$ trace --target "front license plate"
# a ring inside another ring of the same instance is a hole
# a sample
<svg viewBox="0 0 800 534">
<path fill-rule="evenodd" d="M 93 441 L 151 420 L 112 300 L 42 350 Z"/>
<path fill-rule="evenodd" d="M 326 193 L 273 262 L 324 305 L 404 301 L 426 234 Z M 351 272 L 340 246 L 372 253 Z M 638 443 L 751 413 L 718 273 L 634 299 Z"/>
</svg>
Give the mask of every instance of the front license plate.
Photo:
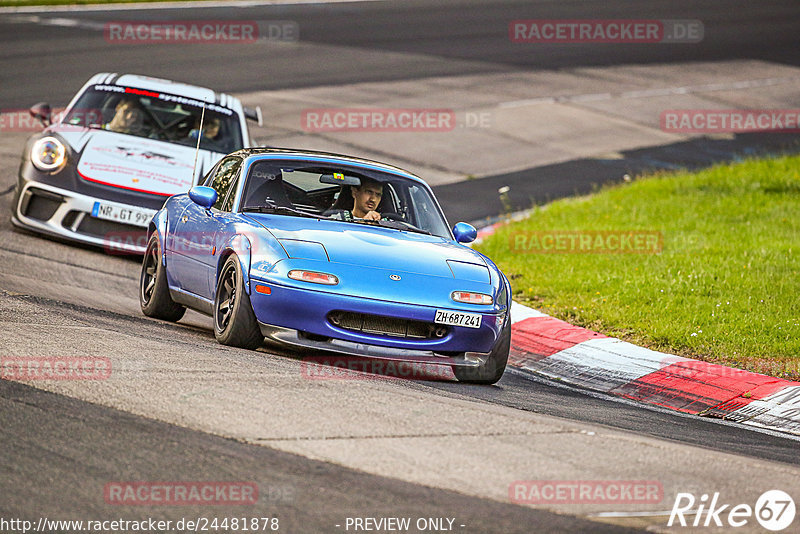
<svg viewBox="0 0 800 534">
<path fill-rule="evenodd" d="M 434 323 L 448 325 L 468 327 L 471 328 L 479 328 L 481 324 L 482 315 L 470 313 L 456 312 L 445 310 L 436 310 L 435 319 Z"/>
<path fill-rule="evenodd" d="M 155 212 L 154 210 L 149 210 L 141 208 L 135 208 L 104 203 L 99 202 L 95 202 L 92 211 L 92 216 L 97 218 L 115 221 L 142 227 L 147 227 Z"/>
</svg>

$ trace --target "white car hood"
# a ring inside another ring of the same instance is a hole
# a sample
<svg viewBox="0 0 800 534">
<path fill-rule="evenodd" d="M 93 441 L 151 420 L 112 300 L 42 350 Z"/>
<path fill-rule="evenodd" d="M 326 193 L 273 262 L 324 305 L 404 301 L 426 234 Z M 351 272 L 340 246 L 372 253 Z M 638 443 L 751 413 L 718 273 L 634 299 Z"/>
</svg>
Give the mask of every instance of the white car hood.
<svg viewBox="0 0 800 534">
<path fill-rule="evenodd" d="M 77 167 L 78 173 L 86 180 L 111 186 L 165 196 L 186 192 L 193 184 L 193 174 L 195 150 L 190 147 L 106 131 L 92 131 L 82 151 Z M 222 155 L 201 150 L 198 156 L 198 174 L 204 169 L 209 169 Z"/>
</svg>

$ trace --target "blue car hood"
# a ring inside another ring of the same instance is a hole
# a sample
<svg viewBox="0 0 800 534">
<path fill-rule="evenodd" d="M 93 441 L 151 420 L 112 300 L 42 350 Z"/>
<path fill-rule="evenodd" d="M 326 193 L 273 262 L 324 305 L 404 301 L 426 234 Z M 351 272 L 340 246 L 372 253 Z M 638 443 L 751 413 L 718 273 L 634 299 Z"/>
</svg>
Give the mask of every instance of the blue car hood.
<svg viewBox="0 0 800 534">
<path fill-rule="evenodd" d="M 288 216 L 248 213 L 247 215 L 270 231 L 279 241 L 290 240 L 314 242 L 322 244 L 330 262 L 371 267 L 453 278 L 463 263 L 468 270 L 477 268 L 484 272 L 488 283 L 489 275 L 485 261 L 478 253 L 451 240 L 423 234 L 348 222 L 328 221 Z"/>
</svg>

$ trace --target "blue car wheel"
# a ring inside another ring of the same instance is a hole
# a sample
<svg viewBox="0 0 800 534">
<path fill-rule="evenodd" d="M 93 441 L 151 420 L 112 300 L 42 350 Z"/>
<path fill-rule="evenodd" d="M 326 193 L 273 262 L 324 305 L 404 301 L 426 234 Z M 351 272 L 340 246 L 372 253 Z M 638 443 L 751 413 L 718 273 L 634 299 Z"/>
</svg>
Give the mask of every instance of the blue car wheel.
<svg viewBox="0 0 800 534">
<path fill-rule="evenodd" d="M 510 350 L 511 330 L 511 324 L 508 317 L 502 331 L 485 363 L 481 366 L 476 368 L 472 367 L 455 366 L 451 367 L 455 376 L 460 382 L 478 384 L 493 384 L 500 380 L 505 370 Z"/>
<path fill-rule="evenodd" d="M 264 339 L 254 314 L 250 300 L 244 286 L 240 263 L 236 255 L 232 254 L 226 260 L 219 275 L 214 304 L 214 330 L 217 341 L 222 344 L 249 349 L 256 349 L 263 343 Z"/>
<path fill-rule="evenodd" d="M 169 293 L 164 265 L 161 260 L 161 250 L 158 236 L 154 233 L 150 239 L 144 256 L 140 278 L 140 307 L 145 315 L 151 317 L 169 321 L 178 321 L 184 314 L 186 309 L 173 301 Z"/>
</svg>

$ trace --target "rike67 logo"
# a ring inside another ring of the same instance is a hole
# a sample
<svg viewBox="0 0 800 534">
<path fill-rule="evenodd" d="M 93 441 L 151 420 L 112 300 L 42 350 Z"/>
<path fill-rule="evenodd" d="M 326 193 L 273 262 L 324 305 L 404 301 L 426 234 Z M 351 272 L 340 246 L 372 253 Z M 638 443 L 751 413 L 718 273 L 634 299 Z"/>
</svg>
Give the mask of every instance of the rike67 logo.
<svg viewBox="0 0 800 534">
<path fill-rule="evenodd" d="M 764 528 L 771 531 L 781 531 L 789 527 L 794 520 L 796 512 L 795 502 L 786 492 L 779 490 L 770 490 L 763 493 L 757 500 L 753 508 L 748 504 L 733 505 L 720 503 L 720 495 L 717 491 L 709 498 L 709 494 L 703 494 L 698 500 L 692 493 L 678 493 L 670 515 L 667 526 L 718 527 L 742 527 L 751 523 L 753 517 Z M 694 516 L 693 521 L 684 516 Z"/>
</svg>

